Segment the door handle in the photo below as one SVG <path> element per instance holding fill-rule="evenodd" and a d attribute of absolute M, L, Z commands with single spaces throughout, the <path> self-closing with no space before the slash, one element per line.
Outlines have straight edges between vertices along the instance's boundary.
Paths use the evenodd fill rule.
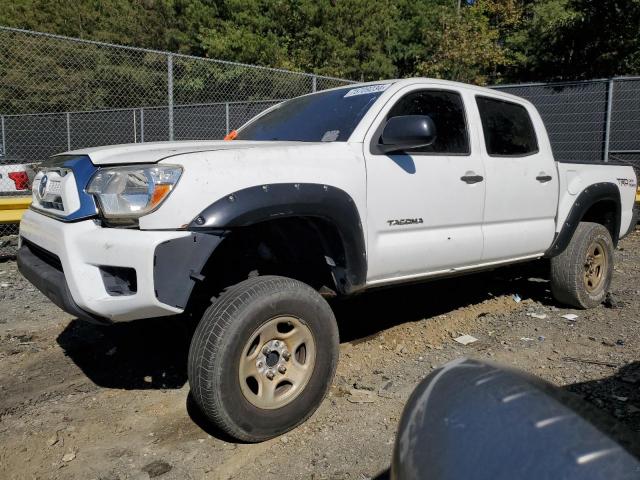
<path fill-rule="evenodd" d="M 465 175 L 461 177 L 460 176 L 460 180 L 468 184 L 474 184 L 480 182 L 484 180 L 483 176 L 472 174 L 470 175 Z"/>
<path fill-rule="evenodd" d="M 552 180 L 552 176 L 543 174 L 536 176 L 536 180 L 540 182 L 540 183 L 544 183 L 548 182 Z"/>

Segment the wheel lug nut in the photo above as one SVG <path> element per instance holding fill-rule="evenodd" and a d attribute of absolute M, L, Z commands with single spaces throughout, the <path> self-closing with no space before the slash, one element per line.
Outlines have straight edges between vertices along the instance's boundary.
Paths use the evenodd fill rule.
<path fill-rule="evenodd" d="M 263 366 L 263 362 L 258 362 L 257 365 L 258 368 L 262 368 Z"/>
<path fill-rule="evenodd" d="M 262 350 L 262 353 L 265 355 L 267 355 L 270 351 L 268 347 L 268 346 L 265 345 Z"/>
<path fill-rule="evenodd" d="M 274 376 L 274 372 L 271 370 L 270 370 L 266 372 L 266 376 L 269 380 L 273 380 Z"/>
<path fill-rule="evenodd" d="M 280 342 L 277 340 L 275 340 L 273 344 L 274 346 L 274 347 L 278 348 L 280 346 Z"/>
<path fill-rule="evenodd" d="M 285 350 L 282 354 L 282 357 L 287 361 L 289 360 L 291 356 L 289 352 Z"/>
<path fill-rule="evenodd" d="M 278 368 L 278 372 L 281 374 L 287 373 L 286 372 L 286 367 L 284 365 L 280 365 Z"/>

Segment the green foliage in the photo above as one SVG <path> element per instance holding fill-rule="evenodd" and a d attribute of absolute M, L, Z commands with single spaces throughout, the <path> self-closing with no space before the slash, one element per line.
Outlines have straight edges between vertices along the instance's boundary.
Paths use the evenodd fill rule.
<path fill-rule="evenodd" d="M 636 60 L 640 51 L 640 0 L 539 0 L 529 5 L 524 11 L 525 21 L 524 26 L 512 39 L 511 48 L 522 52 L 522 60 L 516 67 L 513 77 L 539 80 L 600 78 L 618 75 L 636 74 L 640 71 Z"/>
<path fill-rule="evenodd" d="M 417 66 L 417 71 L 425 76 L 448 79 L 470 83 L 485 84 L 490 76 L 494 74 L 497 68 L 508 65 L 508 61 L 505 50 L 498 42 L 499 32 L 490 25 L 488 16 L 483 5 L 480 3 L 457 13 L 443 7 L 440 12 L 437 30 L 429 32 L 430 42 L 433 46 L 433 53 Z"/>
<path fill-rule="evenodd" d="M 122 44 L 134 45 L 235 61 L 360 80 L 402 76 L 425 75 L 483 84 L 508 81 L 588 78 L 640 73 L 640 0 L 462 0 L 460 10 L 455 0 L 0 0 L 0 24 Z M 205 88 L 211 77 L 206 74 L 202 77 L 188 79 L 186 74 L 180 87 L 196 93 Z M 116 84 L 136 76 L 134 65 L 124 66 L 111 73 Z M 83 57 L 78 78 L 88 80 L 90 64 L 102 61 Z M 63 72 L 43 55 L 42 73 Z M 226 81 L 246 83 L 253 80 L 232 75 Z M 76 89 L 69 84 L 70 94 Z M 138 88 L 154 88 L 144 84 Z"/>

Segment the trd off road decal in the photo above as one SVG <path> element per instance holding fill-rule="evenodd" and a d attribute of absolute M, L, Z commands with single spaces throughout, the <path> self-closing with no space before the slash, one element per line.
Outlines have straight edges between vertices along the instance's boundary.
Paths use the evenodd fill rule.
<path fill-rule="evenodd" d="M 412 224 L 422 224 L 424 219 L 420 218 L 409 218 L 407 219 L 398 219 L 386 220 L 390 227 L 391 226 L 411 225 Z"/>
<path fill-rule="evenodd" d="M 633 179 L 621 178 L 617 178 L 617 182 L 618 181 L 620 186 L 624 186 L 634 188 L 638 185 L 636 183 Z"/>

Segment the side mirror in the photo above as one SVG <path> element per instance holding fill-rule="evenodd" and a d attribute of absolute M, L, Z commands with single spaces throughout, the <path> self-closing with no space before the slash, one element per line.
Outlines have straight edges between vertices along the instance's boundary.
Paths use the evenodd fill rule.
<path fill-rule="evenodd" d="M 426 115 L 407 115 L 393 117 L 388 120 L 383 130 L 378 148 L 384 153 L 396 152 L 421 147 L 432 145 L 436 138 L 436 126 L 432 119 Z"/>

